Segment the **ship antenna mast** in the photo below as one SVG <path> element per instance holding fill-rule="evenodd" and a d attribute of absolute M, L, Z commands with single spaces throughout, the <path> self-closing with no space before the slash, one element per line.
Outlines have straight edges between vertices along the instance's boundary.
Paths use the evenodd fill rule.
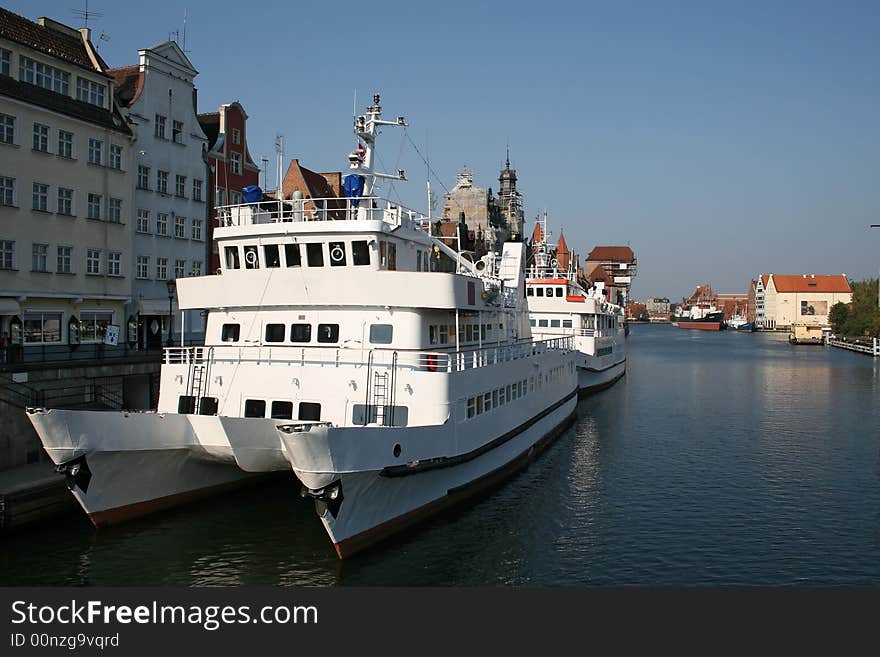
<path fill-rule="evenodd" d="M 404 116 L 398 116 L 396 121 L 381 120 L 382 110 L 380 103 L 380 94 L 373 94 L 373 104 L 367 108 L 366 114 L 355 117 L 354 132 L 363 143 L 364 147 L 360 146 L 348 156 L 352 172 L 362 175 L 365 179 L 363 196 L 373 196 L 376 179 L 406 180 L 404 169 L 399 169 L 396 174 L 381 173 L 373 170 L 373 164 L 375 152 L 376 137 L 380 134 L 378 129 L 381 125 L 407 127 Z"/>

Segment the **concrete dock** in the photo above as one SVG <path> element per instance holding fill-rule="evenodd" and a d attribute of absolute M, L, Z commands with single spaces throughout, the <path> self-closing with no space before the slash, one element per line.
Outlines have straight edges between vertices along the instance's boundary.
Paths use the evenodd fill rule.
<path fill-rule="evenodd" d="M 55 472 L 53 464 L 49 462 L 39 462 L 20 466 L 0 471 L 0 531 L 7 531 L 27 524 L 54 517 L 64 513 L 78 512 L 78 506 L 73 496 L 67 488 L 64 476 Z"/>

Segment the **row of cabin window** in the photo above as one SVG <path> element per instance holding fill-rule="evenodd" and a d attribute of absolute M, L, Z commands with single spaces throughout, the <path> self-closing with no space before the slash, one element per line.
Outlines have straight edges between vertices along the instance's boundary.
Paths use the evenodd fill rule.
<path fill-rule="evenodd" d="M 550 320 L 544 319 L 530 319 L 530 326 L 535 327 L 569 328 L 573 327 L 572 320 L 564 320 L 554 319 Z"/>
<path fill-rule="evenodd" d="M 471 419 L 481 414 L 489 412 L 493 409 L 514 401 L 534 390 L 535 384 L 535 376 L 525 379 L 467 399 L 466 406 L 466 418 Z"/>
<path fill-rule="evenodd" d="M 557 286 L 527 286 L 526 292 L 527 296 L 548 297 L 561 297 L 565 296 L 565 287 Z"/>
<path fill-rule="evenodd" d="M 462 342 L 474 342 L 487 340 L 488 333 L 494 331 L 494 324 L 460 324 L 460 338 Z M 455 341 L 456 329 L 455 324 L 448 325 L 443 324 L 441 325 L 429 325 L 429 344 L 448 344 Z"/>
<path fill-rule="evenodd" d="M 604 347 L 596 350 L 596 356 L 604 356 L 612 353 L 613 349 L 613 345 L 608 347 Z"/>
<path fill-rule="evenodd" d="M 321 404 L 312 402 L 298 402 L 298 419 L 304 421 L 321 421 Z M 272 401 L 271 404 L 269 417 L 273 419 L 285 419 L 290 420 L 295 419 L 293 415 L 294 403 L 290 401 Z M 266 418 L 267 401 L 260 399 L 246 399 L 244 406 L 244 418 Z"/>
<path fill-rule="evenodd" d="M 287 325 L 280 323 L 265 324 L 264 343 L 283 343 L 288 341 L 294 343 L 310 343 L 312 339 L 312 324 L 296 323 L 290 325 L 289 339 L 287 339 Z M 372 324 L 370 328 L 369 341 L 373 344 L 391 344 L 393 337 L 393 325 L 387 324 Z M 317 324 L 317 343 L 323 343 L 334 344 L 339 342 L 339 324 Z M 221 342 L 238 342 L 240 338 L 240 324 L 230 324 L 222 324 L 221 333 Z"/>
<path fill-rule="evenodd" d="M 226 269 L 241 269 L 243 260 L 245 269 L 292 267 L 301 267 L 303 263 L 301 246 L 305 246 L 305 260 L 309 267 L 325 267 L 325 261 L 329 260 L 330 266 L 346 266 L 350 260 L 354 266 L 370 266 L 370 250 L 368 240 L 357 240 L 350 243 L 340 241 L 328 243 L 325 258 L 324 243 L 306 243 L 302 245 L 298 243 L 256 245 L 230 246 L 224 247 Z M 380 240 L 380 265 L 383 269 L 396 270 L 396 244 Z"/>

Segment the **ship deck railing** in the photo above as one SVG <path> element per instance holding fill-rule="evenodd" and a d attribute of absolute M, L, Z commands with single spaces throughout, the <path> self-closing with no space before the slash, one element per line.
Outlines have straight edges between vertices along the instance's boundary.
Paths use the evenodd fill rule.
<path fill-rule="evenodd" d="M 285 345 L 165 347 L 164 365 L 239 364 L 270 364 L 274 366 L 347 367 L 393 367 L 425 372 L 458 372 L 539 355 L 549 351 L 574 349 L 573 336 L 568 335 L 555 338 L 523 341 L 511 344 L 461 348 L 456 351 L 425 351 L 383 348 L 349 348 Z"/>
<path fill-rule="evenodd" d="M 614 337 L 617 333 L 617 329 L 611 329 L 579 328 L 581 329 L 553 327 L 532 326 L 533 332 L 543 334 L 567 335 L 577 337 Z"/>
<path fill-rule="evenodd" d="M 369 196 L 367 197 L 341 197 L 290 199 L 279 200 L 273 199 L 256 202 L 219 206 L 215 210 L 215 222 L 218 227 L 242 226 L 294 222 L 327 221 L 382 221 L 395 225 L 410 223 L 415 226 L 429 231 L 430 220 L 424 214 L 380 197 Z"/>

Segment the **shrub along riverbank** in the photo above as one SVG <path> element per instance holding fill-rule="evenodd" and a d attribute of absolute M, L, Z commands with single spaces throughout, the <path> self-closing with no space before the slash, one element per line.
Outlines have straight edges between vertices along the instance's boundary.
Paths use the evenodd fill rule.
<path fill-rule="evenodd" d="M 829 311 L 829 322 L 835 335 L 855 338 L 866 336 L 880 336 L 880 307 L 878 307 L 878 279 L 869 279 L 864 281 L 850 282 L 853 293 L 853 299 L 851 304 L 836 303 Z"/>

